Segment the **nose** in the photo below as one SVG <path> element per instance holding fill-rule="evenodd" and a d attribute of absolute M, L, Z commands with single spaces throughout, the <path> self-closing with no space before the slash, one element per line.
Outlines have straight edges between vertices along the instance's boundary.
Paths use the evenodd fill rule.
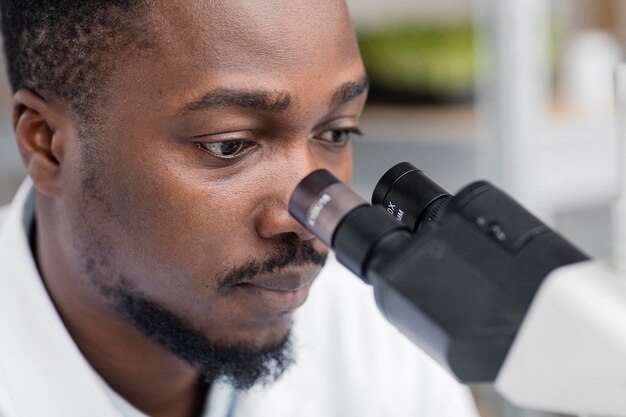
<path fill-rule="evenodd" d="M 290 168 L 284 170 L 272 178 L 267 190 L 265 190 L 267 196 L 256 210 L 255 223 L 257 234 L 264 239 L 273 239 L 286 237 L 290 235 L 297 237 L 298 240 L 305 241 L 311 240 L 316 237 L 290 215 L 288 211 L 288 201 L 293 191 L 299 182 L 307 175 L 311 172 L 322 167 L 313 156 L 309 156 L 302 162 L 295 164 L 293 159 L 285 165 Z"/>
<path fill-rule="evenodd" d="M 291 236 L 295 236 L 299 241 L 309 241 L 316 237 L 311 233 L 289 214 L 287 208 L 287 204 L 277 203 L 270 203 L 263 207 L 256 223 L 257 234 L 264 239 L 274 239 Z"/>

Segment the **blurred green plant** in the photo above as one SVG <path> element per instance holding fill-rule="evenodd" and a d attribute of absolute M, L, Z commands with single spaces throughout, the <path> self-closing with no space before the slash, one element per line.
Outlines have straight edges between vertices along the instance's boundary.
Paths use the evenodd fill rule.
<path fill-rule="evenodd" d="M 404 102 L 437 102 L 466 101 L 473 98 L 476 69 L 476 55 L 474 49 L 475 35 L 471 23 L 442 24 L 438 25 L 421 23 L 404 23 L 381 28 L 359 30 L 357 34 L 362 56 L 372 84 L 371 96 L 373 100 Z"/>

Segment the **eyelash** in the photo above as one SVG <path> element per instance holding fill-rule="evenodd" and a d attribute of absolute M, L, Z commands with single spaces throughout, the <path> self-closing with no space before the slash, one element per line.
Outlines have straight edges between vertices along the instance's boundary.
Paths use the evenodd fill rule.
<path fill-rule="evenodd" d="M 227 161 L 234 160 L 243 156 L 248 153 L 248 150 L 253 148 L 256 144 L 252 141 L 246 140 L 226 140 L 228 141 L 212 142 L 197 142 L 198 147 L 203 151 L 219 159 Z M 342 149 L 348 144 L 351 137 L 354 136 L 362 136 L 363 134 L 361 130 L 357 128 L 345 128 L 339 129 L 325 131 L 314 138 L 319 142 L 324 142 L 328 146 L 336 150 Z M 219 147 L 224 145 L 229 146 L 235 145 L 234 152 L 230 155 L 218 155 Z M 334 136 L 329 139 L 331 140 L 319 138 L 324 134 L 330 134 Z M 344 135 L 344 139 L 339 142 L 336 142 L 335 135 Z"/>
<path fill-rule="evenodd" d="M 346 146 L 352 136 L 362 136 L 363 134 L 361 130 L 355 127 L 353 128 L 347 128 L 324 131 L 321 135 L 329 133 L 332 135 L 338 134 L 345 135 L 345 139 L 340 142 L 335 142 L 334 137 L 329 141 L 322 139 L 317 139 L 321 141 L 328 142 L 336 148 L 342 148 Z"/>
<path fill-rule="evenodd" d="M 198 142 L 197 144 L 201 150 L 208 153 L 213 156 L 222 160 L 232 160 L 242 156 L 250 149 L 254 147 L 255 143 L 247 140 L 228 140 L 230 141 L 212 142 Z M 208 148 L 216 148 L 223 145 L 236 145 L 235 150 L 236 152 L 231 155 L 220 155 L 215 151 Z M 243 152 L 241 149 L 244 148 Z"/>

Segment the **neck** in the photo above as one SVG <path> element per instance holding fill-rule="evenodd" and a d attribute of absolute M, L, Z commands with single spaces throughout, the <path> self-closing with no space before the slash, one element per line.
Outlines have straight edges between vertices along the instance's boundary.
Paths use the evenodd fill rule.
<path fill-rule="evenodd" d="M 41 204 L 37 204 L 37 228 L 33 236 L 33 252 L 46 288 L 62 320 L 82 354 L 110 387 L 134 406 L 148 415 L 162 417 L 177 416 L 194 417 L 198 415 L 204 402 L 206 390 L 202 388 L 198 371 L 147 338 L 121 317 L 102 299 L 94 285 L 79 273 L 76 259 L 70 259 L 62 250 L 61 238 L 53 222 L 46 222 L 46 217 L 39 212 Z"/>

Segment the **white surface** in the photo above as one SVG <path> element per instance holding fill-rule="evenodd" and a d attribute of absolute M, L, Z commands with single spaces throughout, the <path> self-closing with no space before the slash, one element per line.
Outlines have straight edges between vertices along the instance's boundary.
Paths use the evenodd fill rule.
<path fill-rule="evenodd" d="M 557 269 L 546 278 L 534 300 L 495 383 L 496 389 L 509 400 L 518 405 L 530 408 L 576 414 L 611 416 L 626 416 L 626 314 L 626 276 L 615 272 L 605 262 L 585 262 Z"/>

